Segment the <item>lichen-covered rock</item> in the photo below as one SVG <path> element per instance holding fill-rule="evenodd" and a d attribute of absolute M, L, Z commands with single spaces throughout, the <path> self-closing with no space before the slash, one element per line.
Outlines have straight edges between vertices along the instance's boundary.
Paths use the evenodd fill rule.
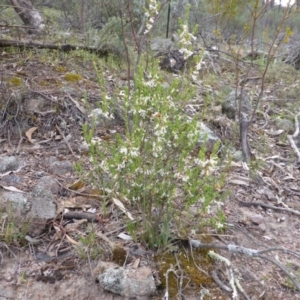
<path fill-rule="evenodd" d="M 150 49 L 154 52 L 156 56 L 160 56 L 161 55 L 166 54 L 171 50 L 173 46 L 173 42 L 169 39 L 161 38 L 162 37 L 158 37 L 153 39 L 150 45 Z"/>
<path fill-rule="evenodd" d="M 244 114 L 243 118 L 248 118 L 251 116 L 252 110 L 252 106 L 250 100 L 250 98 L 248 94 L 244 89 L 238 88 L 237 90 L 233 90 L 228 96 L 226 100 L 222 103 L 222 113 L 226 115 L 229 119 L 235 119 L 236 116 L 238 116 L 240 101 L 241 103 L 241 113 Z"/>
<path fill-rule="evenodd" d="M 276 128 L 279 129 L 283 129 L 285 131 L 289 134 L 293 134 L 295 130 L 295 126 L 293 122 L 291 120 L 287 119 L 276 119 L 275 124 Z"/>
<path fill-rule="evenodd" d="M 173 50 L 164 58 L 163 59 L 160 64 L 160 67 L 165 70 L 176 73 L 180 71 L 184 68 L 185 64 L 185 61 L 183 53 L 182 53 L 178 50 Z"/>
<path fill-rule="evenodd" d="M 13 156 L 3 156 L 1 157 L 0 158 L 0 174 L 3 176 L 11 172 L 15 172 L 20 170 L 21 168 L 25 166 L 25 164 L 22 160 L 17 157 Z"/>
<path fill-rule="evenodd" d="M 203 147 L 205 147 L 206 151 L 208 152 L 212 152 L 214 147 L 216 143 L 221 143 L 221 141 L 219 138 L 208 126 L 201 122 L 200 121 L 198 125 L 200 133 L 197 145 L 196 145 L 199 149 Z"/>
<path fill-rule="evenodd" d="M 101 285 L 105 290 L 124 296 L 130 298 L 146 297 L 154 294 L 156 290 L 155 284 L 151 269 L 147 267 L 134 268 L 112 267 L 107 269 L 102 273 L 100 274 L 98 278 Z"/>

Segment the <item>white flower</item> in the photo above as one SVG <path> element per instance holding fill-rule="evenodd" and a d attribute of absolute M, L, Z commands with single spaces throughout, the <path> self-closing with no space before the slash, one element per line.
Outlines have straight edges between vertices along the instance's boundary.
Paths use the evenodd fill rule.
<path fill-rule="evenodd" d="M 144 82 L 145 86 L 154 87 L 157 85 L 157 81 L 153 79 L 149 80 Z"/>
<path fill-rule="evenodd" d="M 125 168 L 125 161 L 122 162 L 122 163 L 118 165 L 116 169 L 119 171 L 120 171 Z"/>
<path fill-rule="evenodd" d="M 179 50 L 184 56 L 185 60 L 186 59 L 193 55 L 193 52 L 185 48 L 183 48 Z"/>
<path fill-rule="evenodd" d="M 218 222 L 215 224 L 218 229 L 220 229 L 224 228 L 224 224 L 223 224 L 219 222 Z"/>
<path fill-rule="evenodd" d="M 186 24 L 183 24 L 182 27 L 182 32 L 180 36 L 182 36 L 186 33 L 188 32 L 188 28 Z"/>
<path fill-rule="evenodd" d="M 197 65 L 196 68 L 198 71 L 202 69 L 202 65 L 205 65 L 205 62 L 204 61 L 200 61 Z"/>
<path fill-rule="evenodd" d="M 146 13 L 145 11 L 145 16 L 146 16 L 148 20 L 146 26 L 146 31 L 145 29 L 144 34 L 147 34 L 151 29 L 155 21 L 155 17 L 158 13 L 158 5 L 156 1 L 152 1 L 152 0 L 149 3 L 149 9 Z"/>
<path fill-rule="evenodd" d="M 121 147 L 119 151 L 121 153 L 127 155 L 128 151 L 129 150 L 125 147 Z"/>
<path fill-rule="evenodd" d="M 144 173 L 146 174 L 144 175 L 152 175 L 154 173 L 154 169 L 152 168 L 150 169 L 146 169 Z"/>
<path fill-rule="evenodd" d="M 143 118 L 147 117 L 146 116 L 146 111 L 142 109 L 139 109 L 139 115 Z"/>
<path fill-rule="evenodd" d="M 139 155 L 139 149 L 137 148 L 134 148 L 130 149 L 130 156 L 133 157 L 138 157 Z"/>
<path fill-rule="evenodd" d="M 188 175 L 184 175 L 183 177 L 182 175 L 182 181 L 184 182 L 188 182 L 189 180 L 189 176 Z"/>
<path fill-rule="evenodd" d="M 114 119 L 114 116 L 108 112 L 103 112 L 102 115 L 107 118 L 110 119 Z"/>
<path fill-rule="evenodd" d="M 166 131 L 166 128 L 164 127 L 162 127 L 158 129 L 153 133 L 157 136 L 161 136 L 165 135 Z"/>
<path fill-rule="evenodd" d="M 195 83 L 197 81 L 198 77 L 197 75 L 193 74 L 192 77 L 192 79 Z"/>
<path fill-rule="evenodd" d="M 100 164 L 100 168 L 105 172 L 108 172 L 109 170 L 109 169 L 108 165 L 106 161 L 102 161 Z"/>
<path fill-rule="evenodd" d="M 187 135 L 187 136 L 189 139 L 193 139 L 199 135 L 195 132 L 189 132 Z"/>

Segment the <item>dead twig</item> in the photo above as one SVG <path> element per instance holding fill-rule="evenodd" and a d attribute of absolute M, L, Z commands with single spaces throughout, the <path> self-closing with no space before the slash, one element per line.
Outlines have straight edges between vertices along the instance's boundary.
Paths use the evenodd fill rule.
<path fill-rule="evenodd" d="M 73 156 L 76 157 L 76 156 L 71 147 L 69 143 L 68 142 L 68 141 L 63 133 L 57 125 L 56 126 L 56 127 L 58 131 L 63 138 L 64 141 L 68 147 Z"/>
<path fill-rule="evenodd" d="M 232 298 L 233 300 L 237 300 L 238 298 L 237 288 L 235 282 L 236 280 L 234 270 L 233 270 L 231 262 L 226 258 L 218 254 L 211 250 L 208 253 L 209 256 L 214 259 L 217 260 L 221 261 L 225 263 L 229 271 L 230 277 L 229 281 L 232 291 Z"/>
<path fill-rule="evenodd" d="M 297 290 L 300 291 L 300 283 L 297 282 L 292 274 L 278 261 L 274 259 L 262 254 L 270 253 L 273 251 L 281 251 L 296 257 L 299 259 L 300 253 L 283 248 L 279 247 L 278 248 L 274 247 L 261 250 L 253 249 L 231 244 L 226 245 L 226 246 L 214 244 L 202 244 L 201 241 L 191 240 L 192 245 L 197 248 L 206 249 L 212 248 L 213 249 L 219 249 L 226 250 L 232 253 L 247 255 L 247 256 L 260 258 L 261 259 L 266 260 L 274 264 L 289 277 L 292 282 Z M 234 280 L 234 274 L 231 274 L 231 280 Z M 234 283 L 230 282 L 233 289 L 234 294 Z M 211 255 L 217 255 L 213 251 L 209 251 L 209 253 L 214 253 Z M 227 264 L 228 259 L 225 263 Z M 226 260 L 221 260 L 224 261 Z"/>
<path fill-rule="evenodd" d="M 176 259 L 176 264 L 178 268 L 180 274 L 179 277 L 179 282 L 178 295 L 178 299 L 181 300 L 182 298 L 182 289 L 184 273 L 182 269 L 181 268 L 179 260 L 176 253 L 174 253 L 175 261 Z"/>
<path fill-rule="evenodd" d="M 35 90 L 30 90 L 30 92 L 38 94 L 47 100 L 50 100 L 48 101 L 53 102 L 57 104 L 59 103 L 58 100 L 54 99 L 54 97 L 50 97 L 43 93 Z"/>
<path fill-rule="evenodd" d="M 300 115 L 300 111 L 295 117 L 295 131 L 293 135 L 287 135 L 288 140 L 291 146 L 295 152 L 298 158 L 298 161 L 296 162 L 300 162 L 300 152 L 295 143 L 294 138 L 296 138 L 299 134 L 299 123 L 298 118 Z"/>
<path fill-rule="evenodd" d="M 73 190 L 66 187 L 56 179 L 55 179 L 58 184 L 64 189 L 68 191 L 76 194 L 81 196 L 93 198 L 101 200 L 103 200 L 103 196 L 96 195 L 92 194 L 88 194 L 76 191 L 77 190 Z"/>
<path fill-rule="evenodd" d="M 193 251 L 192 242 L 193 241 L 189 240 L 189 244 L 191 253 L 191 255 L 193 262 L 196 267 L 200 272 L 205 274 L 205 275 L 209 277 L 209 274 L 197 265 L 194 258 Z"/>
<path fill-rule="evenodd" d="M 63 215 L 64 219 L 85 219 L 90 222 L 99 222 L 99 216 L 93 213 L 77 211 L 70 211 L 64 214 Z"/>
<path fill-rule="evenodd" d="M 222 289 L 227 292 L 232 292 L 232 289 L 223 283 L 220 279 L 217 273 L 217 270 L 214 270 L 212 273 L 212 277 L 217 285 Z"/>
<path fill-rule="evenodd" d="M 272 209 L 274 210 L 287 212 L 291 213 L 300 217 L 300 212 L 292 209 L 290 208 L 284 208 L 271 205 L 263 203 L 264 202 L 247 202 L 236 199 L 236 201 L 237 201 L 243 205 L 248 206 L 260 206 L 264 208 Z"/>
<path fill-rule="evenodd" d="M 171 273 L 171 272 L 177 277 L 176 271 L 172 265 L 171 266 L 168 270 L 167 270 L 165 275 L 166 279 L 166 291 L 164 297 L 161 299 L 165 300 L 169 300 L 169 273 Z"/>

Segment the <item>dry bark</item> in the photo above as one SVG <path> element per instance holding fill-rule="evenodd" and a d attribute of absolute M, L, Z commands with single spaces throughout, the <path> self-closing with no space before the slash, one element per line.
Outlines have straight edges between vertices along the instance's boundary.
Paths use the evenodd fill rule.
<path fill-rule="evenodd" d="M 11 0 L 11 3 L 14 9 L 24 23 L 26 25 L 30 27 L 29 33 L 41 33 L 45 27 L 44 22 L 43 16 L 35 9 L 30 0 Z"/>

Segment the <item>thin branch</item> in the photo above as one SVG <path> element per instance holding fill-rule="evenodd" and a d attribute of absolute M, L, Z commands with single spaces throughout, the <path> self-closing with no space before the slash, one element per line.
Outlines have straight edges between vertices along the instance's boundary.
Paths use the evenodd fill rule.
<path fill-rule="evenodd" d="M 260 206 L 266 208 L 275 210 L 280 211 L 288 212 L 298 216 L 300 216 L 300 212 L 289 208 L 284 208 L 271 205 L 263 203 L 264 202 L 247 202 L 236 199 L 238 200 L 235 200 L 242 204 L 246 206 Z"/>
<path fill-rule="evenodd" d="M 291 146 L 295 152 L 298 158 L 298 162 L 300 162 L 300 152 L 294 140 L 299 134 L 299 123 L 298 118 L 300 115 L 300 111 L 295 117 L 295 131 L 293 135 L 287 135 L 287 138 Z"/>
<path fill-rule="evenodd" d="M 269 257 L 261 254 L 266 253 L 274 251 L 282 251 L 289 254 L 294 256 L 299 257 L 300 253 L 288 250 L 284 248 L 271 248 L 260 250 L 248 248 L 232 244 L 229 244 L 226 246 L 214 244 L 202 244 L 201 241 L 195 240 L 191 240 L 192 246 L 196 248 L 207 249 L 220 249 L 228 251 L 232 253 L 240 254 L 249 256 L 254 258 L 258 258 L 266 260 L 274 264 L 288 276 L 298 291 L 300 291 L 300 285 L 295 279 L 291 273 L 281 264 L 277 261 Z M 228 260 L 224 258 L 224 262 L 228 265 Z M 234 285 L 231 281 L 231 285 L 234 292 Z M 212 250 L 210 253 L 214 253 Z M 233 276 L 233 274 L 230 275 Z"/>

